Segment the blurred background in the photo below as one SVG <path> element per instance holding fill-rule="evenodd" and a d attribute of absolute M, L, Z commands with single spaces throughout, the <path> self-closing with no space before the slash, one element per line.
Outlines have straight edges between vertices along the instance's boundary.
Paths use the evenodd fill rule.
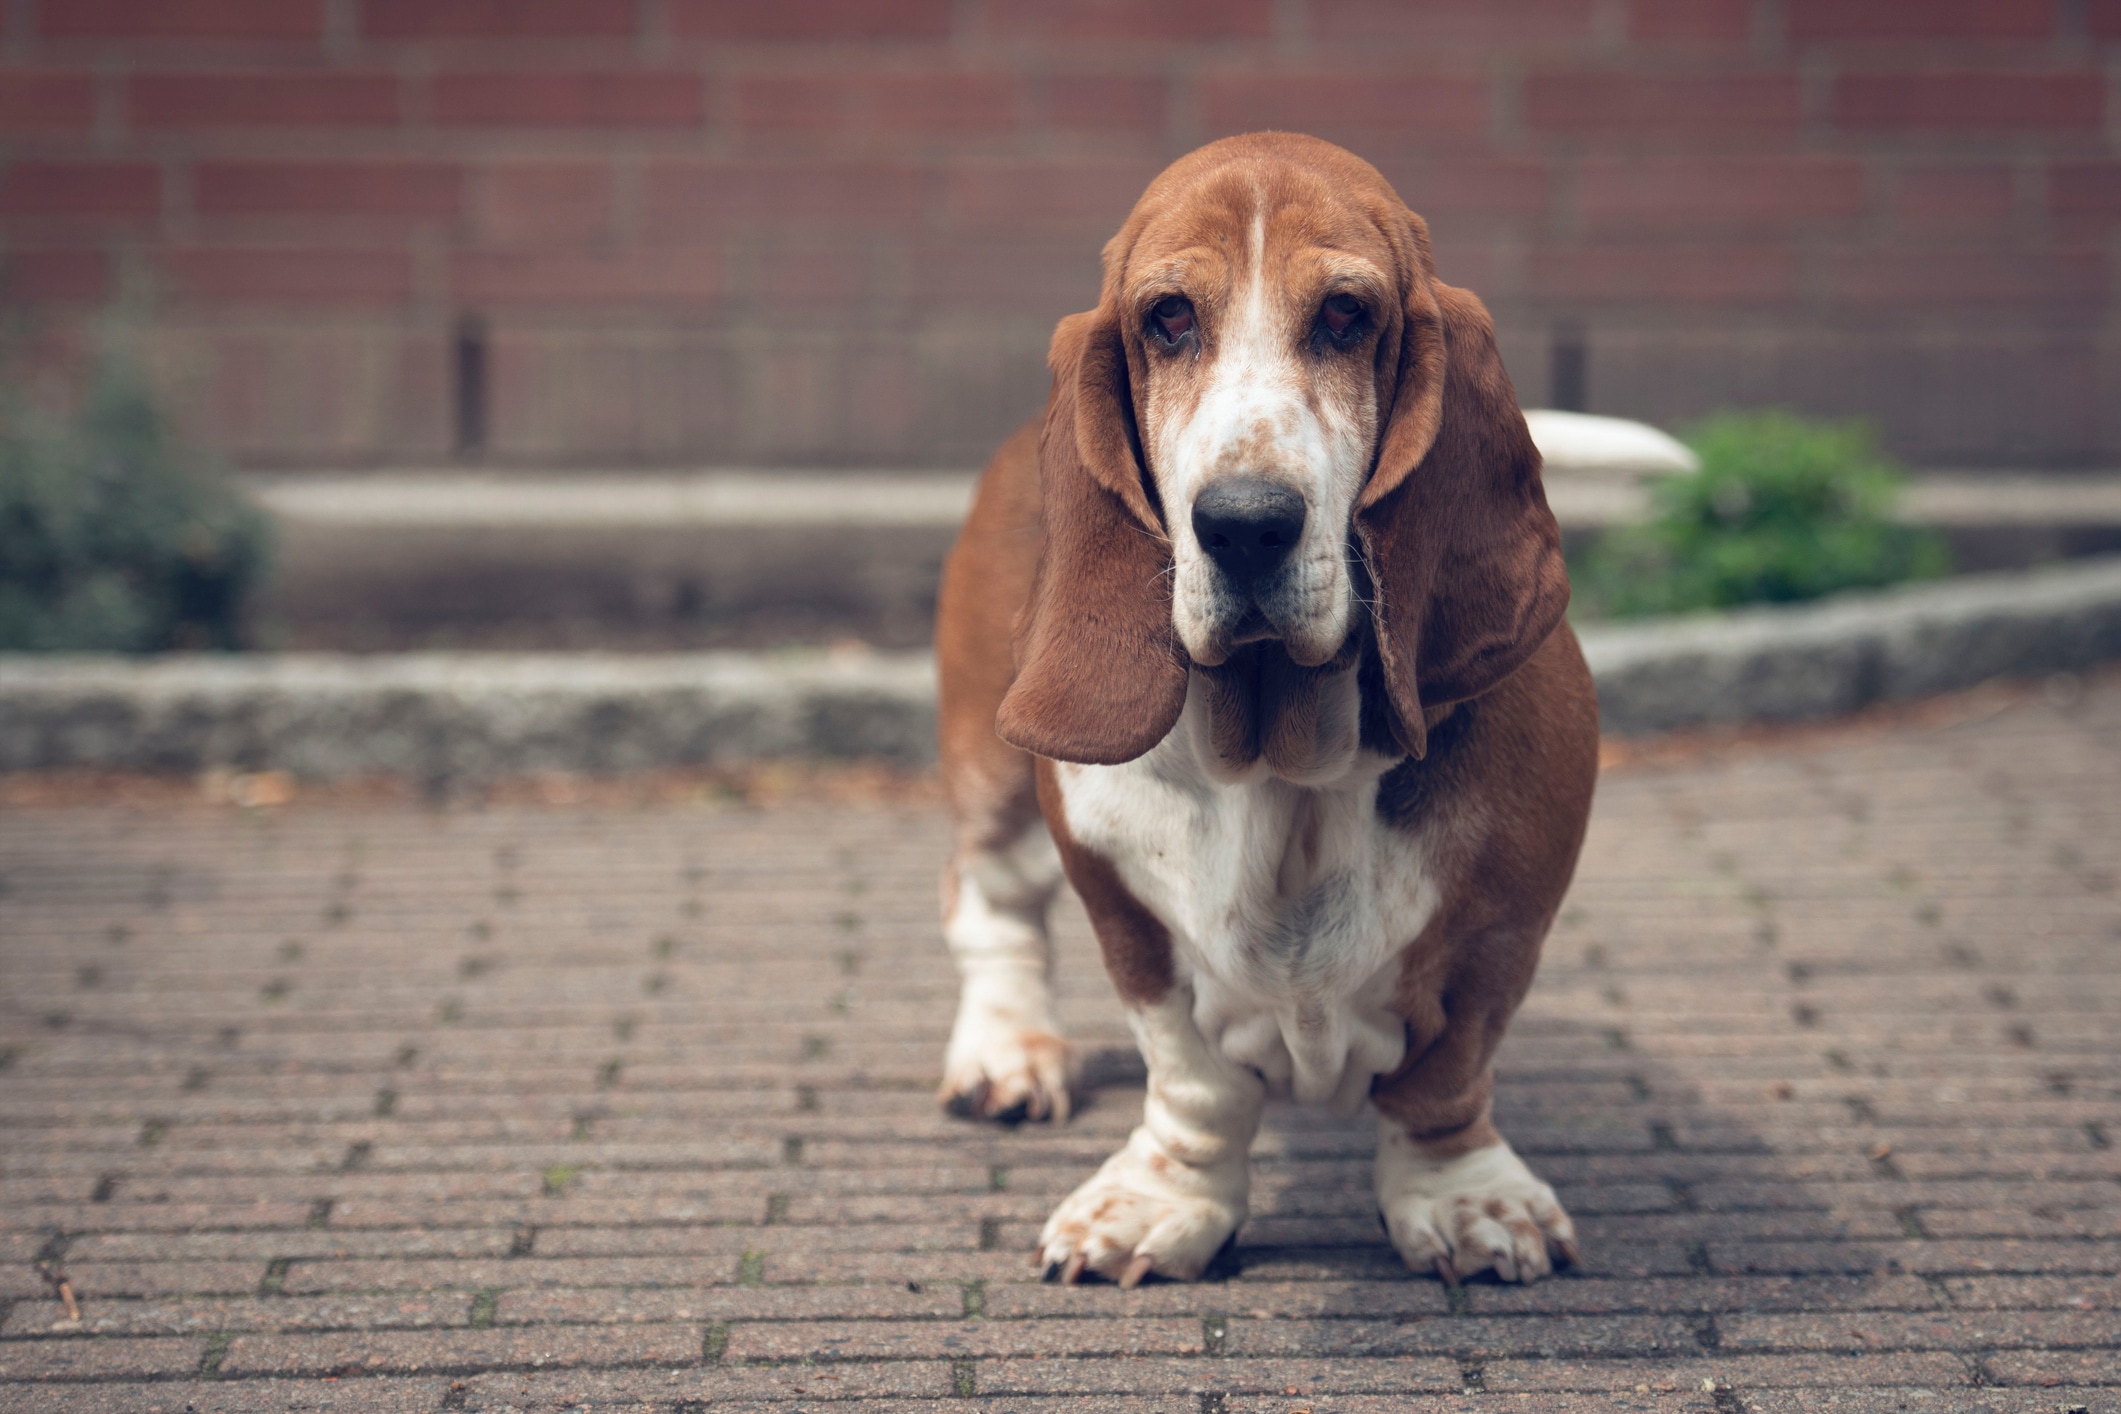
<path fill-rule="evenodd" d="M 923 640 L 930 582 L 970 471 L 1045 397 L 1044 349 L 1055 318 L 1095 302 L 1099 247 L 1164 163 L 1221 134 L 1286 127 L 1337 140 L 1378 165 L 1431 226 L 1441 274 L 1488 301 L 1524 405 L 1638 418 L 1677 431 L 1718 410 L 1772 407 L 1868 423 L 1883 454 L 1978 487 L 2033 473 L 2080 482 L 2121 462 L 2121 331 L 2113 302 L 2121 201 L 2121 0 L 139 0 L 18 0 L 0 14 L 0 237 L 11 387 L 38 408 L 79 405 L 99 360 L 118 348 L 174 437 L 244 471 L 281 526 L 265 640 L 298 647 L 679 645 L 851 637 L 891 644 Z M 1977 565 L 2121 544 L 2049 513 L 2007 553 L 1974 547 Z M 828 473 L 902 475 L 876 514 Z M 815 524 L 848 522 L 839 565 L 817 565 Z M 1624 512 L 1591 497 L 1563 516 L 1593 530 Z"/>

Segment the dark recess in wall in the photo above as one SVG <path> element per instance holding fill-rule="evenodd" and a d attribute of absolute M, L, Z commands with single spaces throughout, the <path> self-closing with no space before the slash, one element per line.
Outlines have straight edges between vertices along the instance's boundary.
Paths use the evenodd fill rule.
<path fill-rule="evenodd" d="M 460 456 L 476 456 L 484 450 L 488 439 L 488 363 L 486 329 L 483 321 L 474 315 L 466 315 L 458 322 L 454 344 L 454 447 Z"/>
<path fill-rule="evenodd" d="M 1572 322 L 1557 326 L 1552 336 L 1549 405 L 1558 410 L 1588 412 L 1588 349 L 1582 327 Z"/>

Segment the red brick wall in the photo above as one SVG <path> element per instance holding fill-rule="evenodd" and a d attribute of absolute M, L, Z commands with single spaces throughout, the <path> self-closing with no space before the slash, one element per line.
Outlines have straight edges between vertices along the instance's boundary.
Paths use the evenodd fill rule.
<path fill-rule="evenodd" d="M 1338 139 L 1377 163 L 1432 225 L 1444 275 L 1490 300 L 1527 403 L 1547 400 L 1556 337 L 1582 343 L 1589 408 L 1673 421 L 1727 403 L 1779 402 L 1879 417 L 1901 451 L 1935 463 L 2121 462 L 2121 337 L 2113 298 L 2121 236 L 2121 0 L 518 0 L 12 0 L 0 44 L 0 221 L 10 301 L 54 339 L 112 300 L 135 322 L 195 428 L 252 465 L 427 463 L 452 455 L 461 321 L 483 328 L 488 459 L 506 463 L 969 464 L 1043 397 L 1042 348 L 1054 317 L 1092 302 L 1097 247 L 1162 163 L 1219 134 L 1278 125 Z"/>

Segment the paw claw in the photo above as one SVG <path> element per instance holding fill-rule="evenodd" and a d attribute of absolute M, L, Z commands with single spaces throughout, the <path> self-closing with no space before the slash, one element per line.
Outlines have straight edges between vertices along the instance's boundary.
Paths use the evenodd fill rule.
<path fill-rule="evenodd" d="M 1136 1254 L 1118 1279 L 1121 1289 L 1132 1289 L 1138 1286 L 1153 1268 L 1153 1258 L 1146 1255 Z"/>
<path fill-rule="evenodd" d="M 1456 1290 L 1461 1284 L 1459 1274 L 1448 1256 L 1440 1254 L 1433 1259 L 1432 1267 L 1434 1274 L 1449 1288 Z"/>
<path fill-rule="evenodd" d="M 1080 1251 L 1070 1256 L 1062 1270 L 1060 1280 L 1063 1285 L 1072 1286 L 1079 1284 L 1082 1275 L 1088 1263 L 1088 1256 Z"/>

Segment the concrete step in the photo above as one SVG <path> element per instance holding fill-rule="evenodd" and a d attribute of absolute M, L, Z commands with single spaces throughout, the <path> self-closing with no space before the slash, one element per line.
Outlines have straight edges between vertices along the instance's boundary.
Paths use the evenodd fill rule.
<path fill-rule="evenodd" d="M 263 608 L 268 642 L 291 648 L 360 651 L 436 648 L 556 650 L 702 649 L 855 639 L 882 647 L 912 647 L 928 641 L 938 572 L 971 497 L 972 473 L 943 471 L 872 473 L 722 470 L 647 474 L 586 469 L 566 476 L 478 475 L 455 469 L 404 469 L 364 476 L 262 476 L 251 483 L 280 526 L 281 562 Z M 2121 473 L 2057 476 L 1959 471 L 1926 474 L 1910 487 L 1902 514 L 1946 533 L 1965 572 L 1992 570 L 2121 551 Z M 1548 496 L 1571 544 L 1647 513 L 1648 493 L 1638 473 L 1610 466 L 1549 470 Z"/>
<path fill-rule="evenodd" d="M 884 646 L 915 646 L 929 639 L 939 569 L 970 501 L 974 477 L 967 473 L 824 473 L 727 471 L 656 475 L 584 471 L 564 477 L 472 476 L 457 470 L 409 470 L 358 477 L 284 477 L 253 483 L 280 528 L 279 566 L 263 606 L 267 632 L 286 647 L 352 651 L 433 648 L 611 650 L 746 647 L 853 639 Z"/>

